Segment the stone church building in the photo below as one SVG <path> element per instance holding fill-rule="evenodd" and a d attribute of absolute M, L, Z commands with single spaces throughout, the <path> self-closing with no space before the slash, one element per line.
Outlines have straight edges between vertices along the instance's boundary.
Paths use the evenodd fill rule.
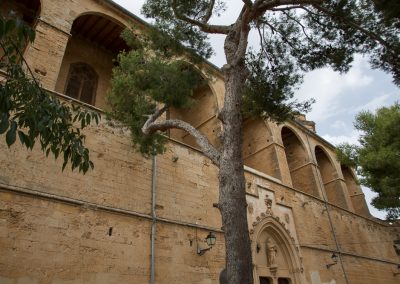
<path fill-rule="evenodd" d="M 99 126 L 93 125 L 85 131 L 95 169 L 84 175 L 67 170 L 61 172 L 62 161 L 46 156 L 37 148 L 30 152 L 17 143 L 8 150 L 4 137 L 0 140 L 0 284 L 46 284 L 181 283 L 218 284 L 223 277 L 225 246 L 219 211 L 212 206 L 218 199 L 218 170 L 197 148 L 192 138 L 182 131 L 169 131 L 168 152 L 153 159 L 144 158 L 133 150 L 129 134 L 111 126 L 103 119 Z M 314 124 L 301 116 L 281 125 L 261 120 L 244 120 L 243 150 L 247 191 L 249 232 L 251 236 L 255 284 L 383 283 L 400 283 L 399 252 L 395 247 L 400 244 L 399 227 L 377 219 L 371 216 L 353 170 L 341 165 L 335 157 L 334 147 L 316 134 Z M 71 101 L 101 112 L 107 108 L 106 95 L 117 52 L 128 48 L 119 35 L 123 28 L 132 24 L 144 33 L 148 25 L 110 0 L 0 0 L 0 10 L 3 15 L 13 11 L 36 30 L 36 40 L 23 51 L 31 68 L 46 90 L 63 100 Z M 171 110 L 169 115 L 185 120 L 206 133 L 212 143 L 218 144 L 217 136 L 220 128 L 216 115 L 223 102 L 224 88 L 223 79 L 219 69 L 205 61 L 203 68 L 214 75 L 208 86 L 196 91 L 194 109 Z M 209 249 L 206 236 L 216 236 L 215 244 Z"/>

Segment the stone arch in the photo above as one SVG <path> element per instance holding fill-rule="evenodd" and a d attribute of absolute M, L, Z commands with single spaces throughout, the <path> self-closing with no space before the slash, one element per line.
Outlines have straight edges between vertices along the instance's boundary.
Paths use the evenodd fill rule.
<path fill-rule="evenodd" d="M 220 122 L 217 118 L 218 108 L 218 104 L 216 95 L 207 80 L 208 79 L 199 69 L 198 71 L 206 82 L 202 86 L 195 89 L 192 97 L 195 102 L 193 106 L 186 108 L 178 109 L 170 107 L 167 114 L 167 119 L 179 119 L 189 123 L 204 134 L 206 135 L 209 140 L 214 146 L 219 147 L 220 143 L 218 137 L 221 130 L 221 126 Z M 170 138 L 181 142 L 191 146 L 197 148 L 198 146 L 193 137 L 183 130 L 177 129 L 170 129 L 169 134 Z"/>
<path fill-rule="evenodd" d="M 314 150 L 316 160 L 326 197 L 329 202 L 346 209 L 349 209 L 347 199 L 340 179 L 338 173 L 330 156 L 322 146 L 317 145 Z"/>
<path fill-rule="evenodd" d="M 306 149 L 307 149 L 301 139 L 294 130 L 287 126 L 283 126 L 281 130 L 281 137 L 285 152 L 286 159 L 292 182 L 294 188 L 315 196 L 319 197 L 318 188 L 314 176 L 313 169 L 313 165 Z"/>
<path fill-rule="evenodd" d="M 276 149 L 276 144 L 273 140 L 272 132 L 265 120 L 248 118 L 243 123 L 243 143 L 242 154 L 245 165 L 259 171 L 276 178 L 281 179 L 279 164 Z"/>
<path fill-rule="evenodd" d="M 352 203 L 354 210 L 355 213 L 365 216 L 370 216 L 369 210 L 366 202 L 364 194 L 360 186 L 357 182 L 357 179 L 355 175 L 353 170 L 346 166 L 342 165 L 341 164 L 341 169 L 346 186 L 348 195 L 349 195 L 351 203 Z"/>
<path fill-rule="evenodd" d="M 70 32 L 72 36 L 69 38 L 63 58 L 57 81 L 55 90 L 61 93 L 66 90 L 68 78 L 68 73 L 71 67 L 74 62 L 82 62 L 91 66 L 98 75 L 98 85 L 95 96 L 95 100 L 92 101 L 92 104 L 102 108 L 106 108 L 106 93 L 110 86 L 110 81 L 115 59 L 119 51 L 129 49 L 128 45 L 120 38 L 120 34 L 125 27 L 120 21 L 105 14 L 97 12 L 85 12 L 76 17 L 72 24 Z"/>
<path fill-rule="evenodd" d="M 303 283 L 303 269 L 300 257 L 299 249 L 295 244 L 295 240 L 291 235 L 289 230 L 285 227 L 285 223 L 280 221 L 279 218 L 272 215 L 264 215 L 260 218 L 259 216 L 256 222 L 253 223 L 253 229 L 250 231 L 252 244 L 252 255 L 254 267 L 254 283 L 259 284 L 261 279 L 271 279 L 271 283 L 275 283 L 279 278 L 290 279 L 290 283 L 294 284 Z"/>

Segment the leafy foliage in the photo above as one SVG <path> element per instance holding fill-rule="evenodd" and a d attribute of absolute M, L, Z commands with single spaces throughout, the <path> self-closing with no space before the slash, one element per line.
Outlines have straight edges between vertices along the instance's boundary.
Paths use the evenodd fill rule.
<path fill-rule="evenodd" d="M 155 18 L 156 22 L 155 28 L 156 28 L 160 34 L 160 31 L 183 46 L 204 58 L 209 58 L 213 52 L 208 40 L 208 35 L 200 30 L 199 28 L 193 25 L 188 25 L 187 23 L 176 18 L 172 9 L 170 0 L 162 0 L 160 1 L 148 1 L 143 7 L 142 11 L 146 17 Z M 179 12 L 193 18 L 198 19 L 204 17 L 206 14 L 209 1 L 201 0 L 188 0 L 186 1 L 180 1 Z M 223 3 L 220 2 L 216 5 L 215 12 L 223 11 L 225 7 Z M 168 41 L 161 44 L 165 45 Z"/>
<path fill-rule="evenodd" d="M 253 28 L 259 29 L 261 49 L 264 58 L 271 62 L 285 58 L 290 58 L 296 70 L 308 71 L 328 65 L 334 69 L 341 72 L 349 70 L 355 52 L 369 55 L 373 68 L 379 68 L 393 75 L 395 84 L 400 84 L 400 50 L 398 26 L 398 21 L 387 21 L 384 25 L 384 14 L 375 12 L 374 3 L 370 0 L 331 0 L 321 1 L 321 5 L 298 5 L 298 9 L 286 9 L 266 11 L 252 21 Z M 148 0 L 143 8 L 145 15 L 156 19 L 156 27 L 166 33 L 174 37 L 179 42 L 191 42 L 190 46 L 202 55 L 210 53 L 206 44 L 207 34 L 198 27 L 175 16 L 172 6 L 175 5 L 179 13 L 189 18 L 201 21 L 207 12 L 209 1 L 198 1 Z M 214 13 L 219 13 L 224 6 L 222 2 L 214 8 Z M 295 86 L 296 81 L 288 80 L 287 86 Z"/>
<path fill-rule="evenodd" d="M 247 59 L 247 64 L 250 74 L 246 82 L 245 89 L 243 93 L 243 116 L 260 117 L 265 119 L 269 119 L 280 122 L 292 117 L 296 112 L 305 113 L 309 111 L 314 100 L 312 99 L 305 102 L 300 102 L 293 100 L 294 90 L 292 87 L 298 85 L 302 80 L 302 76 L 296 71 L 293 62 L 286 57 L 282 57 L 277 60 L 269 61 L 266 53 L 259 53 L 257 54 L 249 53 Z"/>
<path fill-rule="evenodd" d="M 387 210 L 389 219 L 400 218 L 400 178 L 399 174 L 400 170 L 400 105 L 397 103 L 391 107 L 384 107 L 379 109 L 376 114 L 369 112 L 362 112 L 356 116 L 355 129 L 362 131 L 362 134 L 359 139 L 360 146 L 355 145 L 343 144 L 338 147 L 339 159 L 343 164 L 351 166 L 358 165 L 358 173 L 362 176 L 360 183 L 370 188 L 379 195 L 373 199 L 372 203 L 376 208 Z"/>
<path fill-rule="evenodd" d="M 122 53 L 118 55 L 118 66 L 113 69 L 112 83 L 112 87 L 109 93 L 108 100 L 112 108 L 109 116 L 121 122 L 123 126 L 127 126 L 131 129 L 133 143 L 142 154 L 151 155 L 164 152 L 164 146 L 166 139 L 162 134 L 158 133 L 147 135 L 143 134 L 142 128 L 149 116 L 156 110 L 157 106 L 166 105 L 169 107 L 180 108 L 191 106 L 194 102 L 191 97 L 195 88 L 203 84 L 204 81 L 193 65 L 181 60 L 174 60 L 170 59 L 171 51 L 170 47 L 163 44 L 162 48 L 154 49 L 155 45 L 160 38 L 151 36 L 140 36 L 133 34 L 128 28 L 123 34 L 125 41 L 132 47 L 131 51 Z"/>
<path fill-rule="evenodd" d="M 400 25 L 400 2 L 397 0 L 373 0 L 375 7 L 376 10 L 382 12 L 384 17 L 385 21 L 389 22 L 393 21 L 397 21 L 397 24 L 396 24 L 399 29 Z"/>
<path fill-rule="evenodd" d="M 5 134 L 6 142 L 9 147 L 15 143 L 17 139 L 28 149 L 32 149 L 37 141 L 48 157 L 51 152 L 56 159 L 62 154 L 64 161 L 62 167 L 63 171 L 70 160 L 72 170 L 78 168 L 79 172 L 85 173 L 94 166 L 89 157 L 89 150 L 84 145 L 85 136 L 80 131 L 95 120 L 97 124 L 101 115 L 72 105 L 72 109 L 66 103 L 62 103 L 57 99 L 52 97 L 42 89 L 31 73 L 31 77 L 27 76 L 23 66 L 24 60 L 21 52 L 28 42 L 33 42 L 35 35 L 34 31 L 18 19 L 12 18 L 8 19 L 0 18 L 0 68 L 5 71 L 6 80 L 0 84 L 0 134 Z M 73 126 L 75 122 L 80 124 L 81 129 Z M 25 66 L 29 71 L 29 66 Z"/>

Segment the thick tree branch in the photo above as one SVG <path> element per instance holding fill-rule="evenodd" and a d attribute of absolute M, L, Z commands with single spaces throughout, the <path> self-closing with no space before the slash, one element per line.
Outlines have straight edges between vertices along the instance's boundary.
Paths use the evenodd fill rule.
<path fill-rule="evenodd" d="M 244 5 L 235 26 L 236 30 L 236 34 L 240 36 L 238 36 L 238 41 L 235 53 L 233 57 L 233 59 L 230 63 L 231 65 L 235 65 L 241 60 L 244 58 L 247 49 L 248 43 L 248 36 L 250 31 L 250 27 L 249 25 L 251 20 L 251 16 L 252 10 L 250 6 Z"/>
<path fill-rule="evenodd" d="M 291 5 L 293 6 L 289 6 L 280 8 L 274 8 L 270 10 L 276 12 L 281 11 L 286 11 L 296 9 L 302 8 L 304 6 L 300 5 Z"/>
<path fill-rule="evenodd" d="M 280 6 L 289 6 L 294 5 L 299 6 L 303 5 L 320 4 L 324 2 L 321 0 L 272 0 L 268 1 L 262 0 L 258 0 L 254 6 L 255 6 L 256 10 L 262 14 L 263 13 L 267 10 L 268 10 L 279 7 Z"/>
<path fill-rule="evenodd" d="M 202 20 L 202 21 L 205 25 L 210 19 L 212 15 L 213 9 L 215 4 L 215 0 L 211 0 L 207 10 L 206 14 Z"/>
<path fill-rule="evenodd" d="M 168 105 L 164 105 L 162 108 L 158 109 L 151 115 L 150 114 L 147 120 L 144 125 L 143 124 L 142 130 L 144 134 L 149 134 L 151 133 L 146 133 L 146 129 L 148 129 L 149 125 L 156 121 L 168 108 Z"/>
<path fill-rule="evenodd" d="M 250 0 L 242 0 L 247 7 L 251 8 L 253 4 L 254 3 Z"/>
<path fill-rule="evenodd" d="M 150 115 L 148 119 L 142 128 L 142 132 L 147 135 L 153 134 L 157 131 L 163 131 L 174 128 L 183 130 L 190 134 L 191 136 L 195 138 L 196 143 L 198 144 L 205 155 L 217 166 L 219 166 L 220 160 L 220 153 L 210 142 L 207 137 L 194 127 L 188 123 L 181 120 L 173 119 L 164 120 L 156 122 L 157 118 L 159 118 L 165 111 L 169 107 L 165 106 L 162 108 L 157 110 L 154 114 Z"/>
<path fill-rule="evenodd" d="M 198 27 L 204 32 L 209 33 L 226 34 L 230 31 L 231 27 L 230 26 L 220 25 L 211 25 L 207 24 L 207 23 L 212 14 L 212 8 L 211 10 L 211 14 L 207 20 L 207 17 L 205 17 L 202 22 L 188 17 L 178 12 L 176 0 L 172 0 L 172 8 L 175 15 L 177 19 L 181 20 Z"/>

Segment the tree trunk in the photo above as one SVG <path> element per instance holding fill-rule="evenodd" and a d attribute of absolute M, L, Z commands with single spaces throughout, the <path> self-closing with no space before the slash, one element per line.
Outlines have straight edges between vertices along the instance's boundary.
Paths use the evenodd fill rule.
<path fill-rule="evenodd" d="M 244 172 L 242 154 L 242 118 L 240 110 L 242 102 L 242 93 L 247 71 L 244 62 L 233 65 L 223 69 L 225 80 L 225 101 L 220 117 L 223 124 L 222 142 L 223 146 L 220 162 L 219 181 L 219 187 L 220 191 L 219 200 L 219 208 L 222 216 L 222 220 L 225 237 L 227 275 L 229 284 L 253 284 L 251 249 L 247 218 L 247 208 Z"/>

